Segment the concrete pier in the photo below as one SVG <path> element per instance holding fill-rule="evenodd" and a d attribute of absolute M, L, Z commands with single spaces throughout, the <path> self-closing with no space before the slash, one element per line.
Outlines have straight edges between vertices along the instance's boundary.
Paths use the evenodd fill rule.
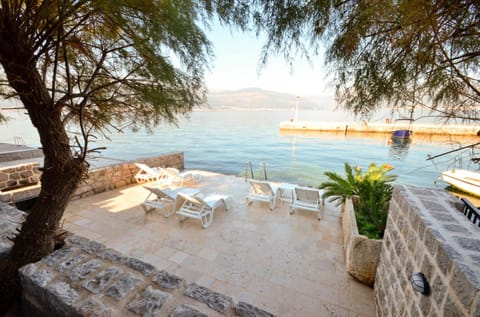
<path fill-rule="evenodd" d="M 470 136 L 477 136 L 477 134 L 480 130 L 480 125 L 459 125 L 423 124 L 415 123 L 411 124 L 399 123 L 394 123 L 344 122 L 323 122 L 301 121 L 284 121 L 280 123 L 280 131 L 287 131 L 321 132 L 328 132 L 347 133 L 351 132 L 362 133 L 390 133 L 395 130 L 405 129 L 412 130 L 414 134 L 431 135 L 447 135 Z"/>

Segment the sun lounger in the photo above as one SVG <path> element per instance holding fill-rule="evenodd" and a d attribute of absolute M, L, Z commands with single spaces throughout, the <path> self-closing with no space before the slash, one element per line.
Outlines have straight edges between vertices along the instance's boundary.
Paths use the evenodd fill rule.
<path fill-rule="evenodd" d="M 135 165 L 140 169 L 134 177 L 137 182 L 138 183 L 156 181 L 165 176 L 161 168 L 155 167 L 151 167 L 145 164 L 141 163 L 135 163 Z"/>
<path fill-rule="evenodd" d="M 182 186 L 186 183 L 190 183 L 195 182 L 195 178 L 192 172 L 180 172 L 178 169 L 169 167 L 168 168 L 156 167 L 149 167 L 148 165 L 141 163 L 134 163 L 140 169 L 138 173 L 134 176 L 135 180 L 139 183 L 146 182 L 151 182 L 155 181 L 160 185 L 177 185 Z"/>
<path fill-rule="evenodd" d="M 290 214 L 294 214 L 297 209 L 301 209 L 318 213 L 318 220 L 322 219 L 320 215 L 321 210 L 321 206 L 324 205 L 324 200 L 319 190 L 314 188 L 296 186 L 294 189 L 294 195 Z"/>
<path fill-rule="evenodd" d="M 250 205 L 254 201 L 268 202 L 270 210 L 274 210 L 278 192 L 278 186 L 268 182 L 262 181 L 250 180 L 250 189 L 249 193 L 246 198 L 248 205 Z"/>
<path fill-rule="evenodd" d="M 168 217 L 174 213 L 178 195 L 180 193 L 191 195 L 197 194 L 199 192 L 197 189 L 191 188 L 164 189 L 152 187 L 144 186 L 150 193 L 142 204 L 142 207 L 145 211 L 147 213 L 154 209 L 162 209 L 165 217 Z"/>
<path fill-rule="evenodd" d="M 226 195 L 212 194 L 209 195 L 204 198 L 199 195 L 188 195 L 183 193 L 179 193 L 178 197 L 184 200 L 181 206 L 176 213 L 178 216 L 180 221 L 182 221 L 186 218 L 200 219 L 203 228 L 207 228 L 213 221 L 214 213 L 216 209 L 222 206 L 224 207 L 225 211 L 229 211 L 226 200 L 231 197 Z"/>
<path fill-rule="evenodd" d="M 192 172 L 180 172 L 178 169 L 174 168 L 166 168 L 162 171 L 166 176 L 166 180 L 165 181 L 161 180 L 163 182 L 168 182 L 171 184 L 177 184 L 183 187 L 184 183 L 195 183 L 196 180 Z"/>

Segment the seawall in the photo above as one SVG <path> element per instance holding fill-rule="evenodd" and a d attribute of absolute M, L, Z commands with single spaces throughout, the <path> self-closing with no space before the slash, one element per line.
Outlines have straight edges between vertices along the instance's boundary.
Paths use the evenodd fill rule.
<path fill-rule="evenodd" d="M 428 124 L 422 124 L 414 123 L 410 125 L 402 123 L 372 123 L 364 122 L 360 123 L 354 122 L 324 122 L 302 121 L 284 121 L 280 123 L 280 131 L 294 131 L 317 132 L 331 132 L 346 133 L 350 132 L 363 133 L 390 133 L 395 130 L 400 130 L 407 129 L 413 131 L 414 134 L 429 135 L 447 135 L 470 136 L 477 136 L 477 134 L 480 130 L 480 126 L 476 125 L 450 125 Z"/>

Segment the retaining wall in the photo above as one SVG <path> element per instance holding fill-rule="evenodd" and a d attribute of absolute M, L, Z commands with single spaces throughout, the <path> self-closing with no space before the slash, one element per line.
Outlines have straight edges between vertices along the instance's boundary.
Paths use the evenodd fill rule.
<path fill-rule="evenodd" d="M 465 217 L 461 211 L 463 203 L 445 191 L 405 186 L 396 186 L 390 204 L 389 215 L 375 281 L 375 302 L 378 316 L 413 316 L 469 316 L 476 317 L 480 316 L 480 228 Z M 410 281 L 411 274 L 423 271 L 430 285 L 431 293 L 427 296 L 414 291 Z"/>
<path fill-rule="evenodd" d="M 89 173 L 89 177 L 81 182 L 72 199 L 77 199 L 89 196 L 131 184 L 135 182 L 134 176 L 140 169 L 133 163 L 137 162 L 144 163 L 153 167 L 157 166 L 164 167 L 174 167 L 182 170 L 184 167 L 184 152 L 173 152 L 154 157 L 144 158 L 140 158 L 134 161 L 124 162 L 117 164 L 113 164 L 108 166 L 90 170 Z"/>
<path fill-rule="evenodd" d="M 39 163 L 28 163 L 26 164 L 21 164 L 14 166 L 0 168 L 0 191 L 3 191 L 22 186 L 34 184 L 38 183 L 40 179 L 41 173 L 39 170 Z"/>
<path fill-rule="evenodd" d="M 142 158 L 132 161 L 117 163 L 89 170 L 88 178 L 81 181 L 76 191 L 71 199 L 78 199 L 131 184 L 135 182 L 134 176 L 140 169 L 133 163 L 138 162 L 144 163 L 150 166 L 170 167 L 174 167 L 181 170 L 184 168 L 184 156 L 183 152 L 173 152 L 154 157 Z M 37 197 L 41 189 L 39 181 L 41 174 L 39 170 L 39 163 L 29 163 L 0 169 L 0 202 L 13 203 L 30 199 Z M 22 186 L 15 189 L 11 189 L 19 186 Z"/>

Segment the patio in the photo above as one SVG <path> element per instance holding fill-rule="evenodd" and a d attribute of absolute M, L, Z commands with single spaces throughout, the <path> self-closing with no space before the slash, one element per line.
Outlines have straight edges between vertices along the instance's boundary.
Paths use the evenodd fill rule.
<path fill-rule="evenodd" d="M 221 193 L 233 195 L 233 203 L 230 212 L 216 211 L 213 224 L 203 230 L 198 220 L 188 219 L 181 223 L 175 216 L 165 218 L 161 212 L 156 210 L 146 214 L 140 205 L 149 193 L 142 185 L 136 184 L 70 202 L 64 217 L 64 228 L 77 234 L 98 241 L 127 255 L 133 256 L 180 276 L 187 280 L 240 300 L 248 302 L 279 316 L 346 316 L 369 317 L 375 315 L 373 290 L 357 282 L 347 274 L 345 269 L 339 209 L 327 202 L 324 209 L 322 220 L 318 221 L 314 213 L 299 211 L 290 216 L 288 204 L 278 202 L 274 210 L 270 212 L 266 203 L 255 202 L 248 207 L 245 200 L 250 185 L 241 178 L 200 171 L 194 172 L 202 177 L 194 186 L 204 193 Z"/>

